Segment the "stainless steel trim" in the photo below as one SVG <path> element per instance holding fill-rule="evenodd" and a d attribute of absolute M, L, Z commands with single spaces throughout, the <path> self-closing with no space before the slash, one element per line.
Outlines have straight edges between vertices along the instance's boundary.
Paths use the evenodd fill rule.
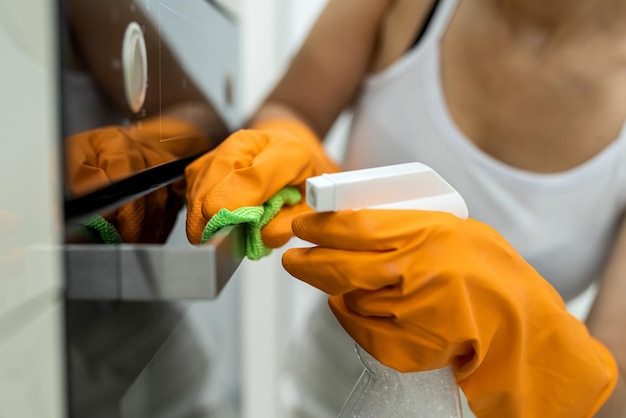
<path fill-rule="evenodd" d="M 206 244 L 199 246 L 137 244 L 107 245 L 96 244 L 92 245 L 65 245 L 67 287 L 65 291 L 69 300 L 102 300 L 155 301 L 193 299 L 211 299 L 216 298 L 237 269 L 245 255 L 245 228 L 242 224 L 223 228 Z"/>

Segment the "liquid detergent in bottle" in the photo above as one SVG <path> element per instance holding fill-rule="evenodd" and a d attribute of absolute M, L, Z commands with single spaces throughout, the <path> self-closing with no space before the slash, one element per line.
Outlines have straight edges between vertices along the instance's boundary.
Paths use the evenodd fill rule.
<path fill-rule="evenodd" d="M 420 163 L 402 164 L 322 175 L 308 179 L 306 185 L 306 203 L 318 212 L 365 208 L 372 209 L 402 209 L 431 210 L 448 212 L 465 219 L 468 215 L 468 209 L 460 194 L 430 167 Z M 402 373 L 382 364 L 357 344 L 355 344 L 357 356 L 364 366 L 364 370 L 340 412 L 339 418 L 462 418 L 459 389 L 453 372 L 450 366 L 440 369 L 422 372 Z"/>

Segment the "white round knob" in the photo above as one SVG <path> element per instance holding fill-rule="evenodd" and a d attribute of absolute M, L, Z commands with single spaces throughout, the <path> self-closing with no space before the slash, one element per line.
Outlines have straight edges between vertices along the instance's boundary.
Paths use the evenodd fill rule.
<path fill-rule="evenodd" d="M 147 54 L 145 41 L 143 36 L 143 32 L 139 24 L 135 22 L 131 22 L 126 29 L 123 41 L 122 52 L 122 67 L 127 104 L 133 113 L 139 112 L 143 106 L 146 94 L 147 86 Z"/>

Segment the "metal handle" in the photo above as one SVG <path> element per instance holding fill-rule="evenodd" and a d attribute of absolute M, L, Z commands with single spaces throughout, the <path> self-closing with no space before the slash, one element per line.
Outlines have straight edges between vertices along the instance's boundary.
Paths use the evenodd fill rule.
<path fill-rule="evenodd" d="M 67 298 L 71 300 L 114 300 L 137 301 L 156 301 L 190 299 L 212 299 L 216 297 L 238 268 L 245 255 L 245 230 L 243 225 L 224 227 L 212 239 L 202 246 L 159 245 L 141 244 L 103 245 L 99 244 L 85 245 L 70 244 L 65 246 Z"/>

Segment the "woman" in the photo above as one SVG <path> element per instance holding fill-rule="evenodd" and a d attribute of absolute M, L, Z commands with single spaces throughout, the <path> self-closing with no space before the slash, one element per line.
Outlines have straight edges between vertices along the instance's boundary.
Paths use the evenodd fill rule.
<path fill-rule="evenodd" d="M 476 416 L 626 416 L 626 386 L 622 372 L 626 367 L 626 228 L 621 220 L 626 200 L 626 133 L 622 132 L 626 113 L 626 26 L 626 2 L 622 0 L 587 1 L 501 0 L 408 0 L 365 2 L 357 0 L 331 0 L 283 78 L 249 123 L 250 130 L 241 131 L 188 168 L 188 237 L 196 243 L 205 224 L 218 209 L 262 204 L 286 185 L 301 185 L 305 178 L 333 170 L 332 162 L 322 155 L 316 138 L 323 138 L 343 109 L 355 106 L 344 170 L 419 160 L 435 169 L 465 197 L 473 222 L 458 222 L 436 214 L 321 214 L 296 216 L 294 233 L 320 246 L 316 251 L 289 250 L 282 261 L 289 272 L 330 294 L 331 309 L 349 334 L 388 365 L 413 371 L 451 364 Z M 359 259 L 349 257 L 379 249 L 392 254 L 387 261 L 397 268 L 395 280 L 373 283 L 370 276 L 341 282 Z M 468 303 L 462 308 L 420 305 L 425 269 L 434 277 L 455 276 L 439 287 Z M 289 240 L 291 219 L 307 208 L 300 204 L 284 208 L 262 231 L 265 244 L 277 248 Z M 599 291 L 585 326 L 568 316 L 552 291 L 569 301 L 596 280 Z M 439 324 L 447 313 L 475 318 L 459 330 L 429 329 L 419 334 L 425 322 Z M 446 249 L 444 262 L 452 260 L 449 271 L 438 264 L 415 266 L 435 246 Z M 443 231 L 455 233 L 416 244 L 414 237 Z M 384 343 L 386 331 L 403 348 L 398 352 Z M 423 351 L 434 341 L 423 336 L 437 334 L 437 350 Z M 358 243 L 347 234 L 345 225 L 355 225 Z M 389 292 L 409 288 L 416 298 Z M 550 372 L 540 371 L 538 358 L 545 360 Z M 495 292 L 475 291 L 478 282 Z M 414 316 L 423 308 L 435 317 Z M 393 252 L 382 245 L 394 241 Z M 384 238 L 380 228 L 392 228 Z M 401 221 L 406 228 L 393 229 Z"/>

